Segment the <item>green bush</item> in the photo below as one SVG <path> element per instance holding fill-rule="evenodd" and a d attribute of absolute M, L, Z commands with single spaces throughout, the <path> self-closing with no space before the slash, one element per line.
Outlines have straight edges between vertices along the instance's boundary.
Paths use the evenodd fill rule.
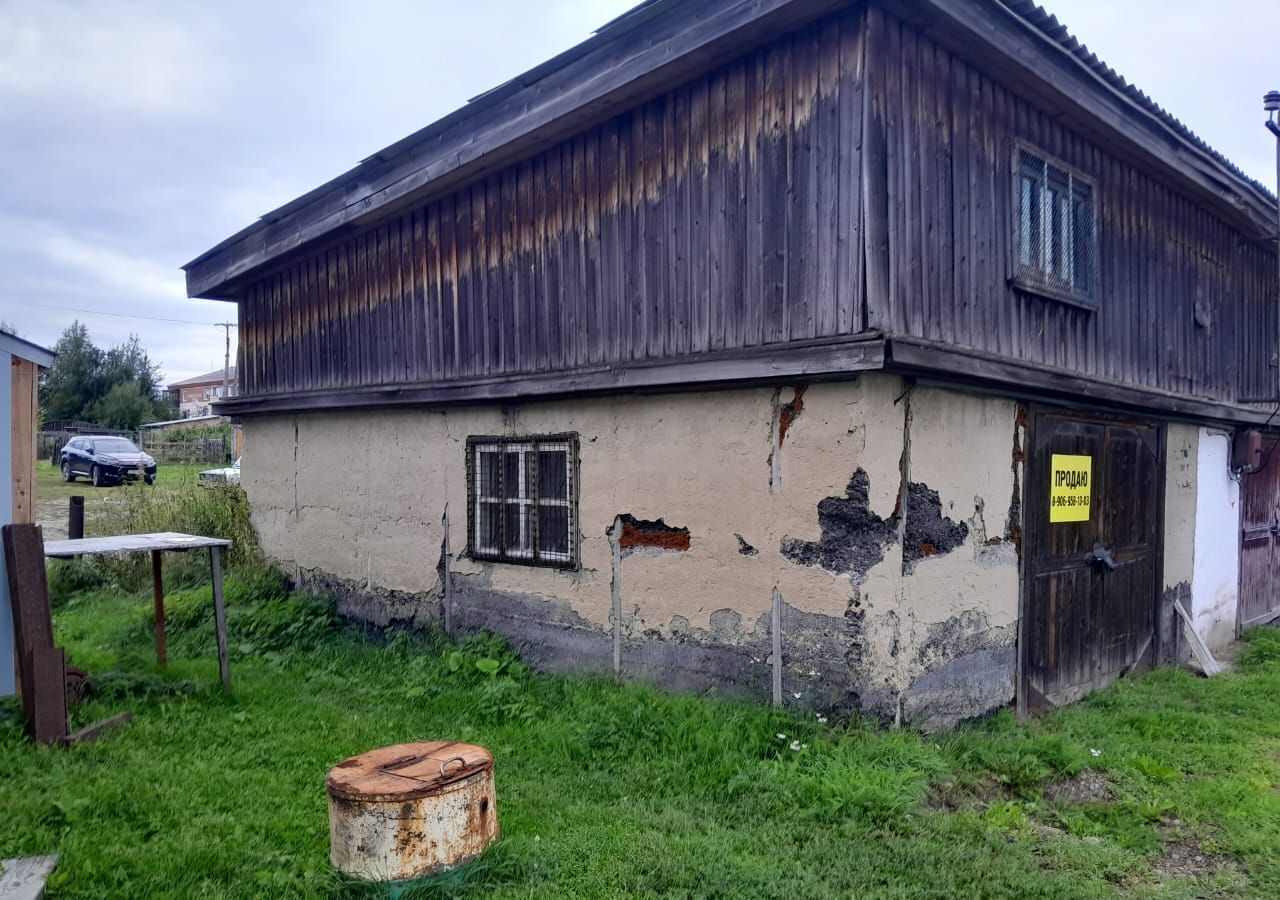
<path fill-rule="evenodd" d="M 232 655 L 241 657 L 315 648 L 340 628 L 336 608 L 331 598 L 290 590 L 282 575 L 270 569 L 262 568 L 232 575 L 223 583 L 229 633 L 234 636 L 230 649 Z M 211 586 L 204 585 L 176 590 L 166 596 L 166 629 L 171 646 L 203 652 L 214 639 L 214 609 Z M 134 625 L 122 638 L 129 643 L 154 635 L 154 618 L 150 609 L 143 607 L 138 610 Z"/>
<path fill-rule="evenodd" d="M 242 489 L 236 486 L 201 487 L 194 481 L 173 486 L 151 487 L 135 483 L 113 493 L 112 501 L 91 519 L 89 525 L 93 536 L 174 531 L 226 539 L 233 543 L 223 557 L 227 566 L 246 571 L 261 570 L 264 565 L 256 533 L 250 521 L 249 503 Z M 95 557 L 93 564 L 109 581 L 128 591 L 138 590 L 150 582 L 150 561 L 146 554 Z M 199 584 L 208 580 L 208 563 L 205 553 L 167 554 L 164 561 L 166 583 L 169 587 Z"/>
<path fill-rule="evenodd" d="M 48 590 L 51 607 L 55 611 L 63 607 L 69 599 L 77 594 L 98 589 L 107 585 L 109 580 L 101 569 L 86 560 L 50 560 L 47 565 L 47 574 Z"/>

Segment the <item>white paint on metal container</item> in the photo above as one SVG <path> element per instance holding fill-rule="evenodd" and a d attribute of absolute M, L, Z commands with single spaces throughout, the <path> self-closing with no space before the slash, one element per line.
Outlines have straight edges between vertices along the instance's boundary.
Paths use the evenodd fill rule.
<path fill-rule="evenodd" d="M 427 742 L 397 745 L 374 750 L 349 759 L 332 768 L 326 780 L 329 800 L 331 864 L 346 875 L 373 881 L 397 881 L 423 877 L 455 867 L 479 855 L 499 836 L 492 755 L 480 746 L 452 742 Z"/>

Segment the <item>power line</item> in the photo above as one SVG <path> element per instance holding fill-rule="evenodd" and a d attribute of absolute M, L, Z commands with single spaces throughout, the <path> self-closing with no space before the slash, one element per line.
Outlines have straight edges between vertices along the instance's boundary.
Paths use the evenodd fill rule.
<path fill-rule="evenodd" d="M 236 323 L 208 322 L 129 314 L 102 311 L 61 306 L 43 303 L 42 308 L 73 312 L 83 314 L 164 322 L 178 324 L 194 325 L 216 327 L 236 327 Z"/>

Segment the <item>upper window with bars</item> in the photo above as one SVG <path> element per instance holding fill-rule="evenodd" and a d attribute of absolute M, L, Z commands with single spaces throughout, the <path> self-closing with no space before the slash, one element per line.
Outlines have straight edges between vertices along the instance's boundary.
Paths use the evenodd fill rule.
<path fill-rule="evenodd" d="M 1025 148 L 1019 148 L 1017 155 L 1016 201 L 1017 209 L 1017 268 L 1015 285 L 1093 307 L 1097 304 L 1098 270 L 1094 184 L 1078 174 Z"/>
<path fill-rule="evenodd" d="M 577 435 L 520 438 L 470 437 L 467 443 L 468 499 L 468 548 L 472 558 L 534 565 L 569 567 L 577 565 Z"/>

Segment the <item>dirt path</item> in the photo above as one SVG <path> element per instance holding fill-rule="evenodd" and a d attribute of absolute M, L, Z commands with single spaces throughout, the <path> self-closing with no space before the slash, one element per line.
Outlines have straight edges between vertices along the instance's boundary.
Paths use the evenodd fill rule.
<path fill-rule="evenodd" d="M 68 537 L 69 506 L 69 497 L 53 497 L 45 499 L 37 499 L 36 510 L 36 523 L 43 527 L 43 535 L 46 540 L 60 540 Z M 85 512 L 86 520 L 90 519 L 110 501 L 101 497 L 85 496 Z"/>

